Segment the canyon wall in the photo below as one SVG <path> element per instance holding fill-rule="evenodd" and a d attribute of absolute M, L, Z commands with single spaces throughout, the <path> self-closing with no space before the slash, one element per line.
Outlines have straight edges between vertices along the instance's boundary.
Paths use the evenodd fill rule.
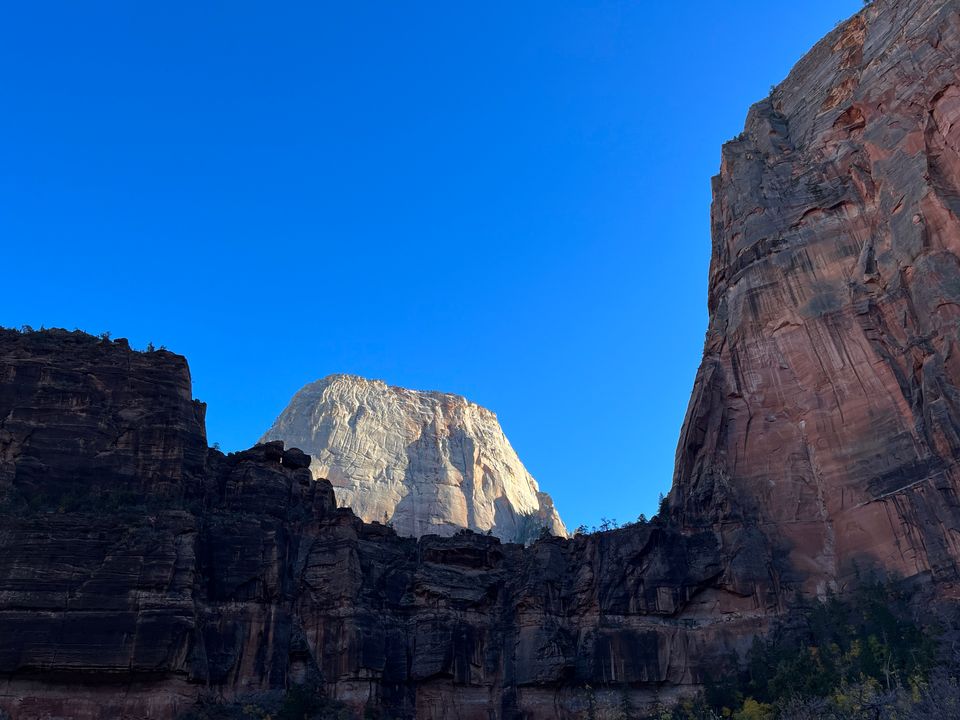
<path fill-rule="evenodd" d="M 591 707 L 620 706 L 625 699 L 638 708 L 687 693 L 734 648 L 744 649 L 778 609 L 778 594 L 767 569 L 775 560 L 754 530 L 737 530 L 724 551 L 711 530 L 687 531 L 662 521 L 589 536 L 543 539 L 528 548 L 476 533 L 404 539 L 382 523 L 363 523 L 349 508 L 337 508 L 330 482 L 311 478 L 309 456 L 278 441 L 226 456 L 205 446 L 202 405 L 192 400 L 186 361 L 170 352 L 135 353 L 126 344 L 63 331 L 27 333 L 0 330 L 0 454 L 3 470 L 0 503 L 0 708 L 16 718 L 176 718 L 200 700 L 244 703 L 299 685 L 318 688 L 359 714 L 370 707 L 393 719 L 579 718 Z"/>
<path fill-rule="evenodd" d="M 682 524 L 755 523 L 788 554 L 790 569 L 807 590 L 819 593 L 851 576 L 859 565 L 879 564 L 904 576 L 929 575 L 944 583 L 956 582 L 960 555 L 960 503 L 958 497 L 960 438 L 960 91 L 960 4 L 939 0 L 878 0 L 824 38 L 768 97 L 750 110 L 743 134 L 723 147 L 721 171 L 713 184 L 713 250 L 709 281 L 710 320 L 705 350 L 680 441 L 671 501 Z"/>

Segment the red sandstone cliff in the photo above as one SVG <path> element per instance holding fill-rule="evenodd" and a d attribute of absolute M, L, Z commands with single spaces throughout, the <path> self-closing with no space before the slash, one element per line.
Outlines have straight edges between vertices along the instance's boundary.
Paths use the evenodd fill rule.
<path fill-rule="evenodd" d="M 906 576 L 928 574 L 940 581 L 956 582 L 960 555 L 960 333 L 960 2 L 939 0 L 879 0 L 824 38 L 768 97 L 750 110 L 743 135 L 724 146 L 720 174 L 714 179 L 713 244 L 709 291 L 710 322 L 705 349 L 678 450 L 672 501 L 684 524 L 755 522 L 789 554 L 789 568 L 808 591 L 818 591 L 849 576 L 855 564 L 879 563 Z"/>

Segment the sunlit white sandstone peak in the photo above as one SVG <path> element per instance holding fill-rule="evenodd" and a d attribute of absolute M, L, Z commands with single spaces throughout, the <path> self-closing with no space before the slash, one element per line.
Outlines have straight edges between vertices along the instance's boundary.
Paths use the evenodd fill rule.
<path fill-rule="evenodd" d="M 463 527 L 492 533 L 508 541 L 525 541 L 545 527 L 555 534 L 567 534 L 549 496 L 539 491 L 536 481 L 524 467 L 503 432 L 494 413 L 455 394 L 409 390 L 352 375 L 336 374 L 308 384 L 297 393 L 261 440 L 282 440 L 311 454 L 313 477 L 331 480 L 340 506 L 349 506 L 365 521 L 389 522 L 401 535 L 418 536 L 431 533 L 450 535 Z"/>

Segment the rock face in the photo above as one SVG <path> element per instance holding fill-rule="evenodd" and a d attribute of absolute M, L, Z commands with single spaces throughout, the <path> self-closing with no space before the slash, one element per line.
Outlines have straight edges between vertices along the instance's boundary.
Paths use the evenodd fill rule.
<path fill-rule="evenodd" d="M 960 3 L 940 0 L 878 0 L 820 41 L 768 98 L 751 108 L 743 135 L 724 146 L 720 175 L 714 179 L 713 244 L 709 292 L 710 323 L 703 358 L 678 449 L 672 504 L 684 524 L 754 522 L 789 556 L 789 566 L 807 590 L 822 590 L 853 572 L 855 563 L 878 563 L 905 576 L 928 574 L 944 582 L 957 580 L 960 554 L 960 467 L 960 125 Z"/>
<path fill-rule="evenodd" d="M 404 538 L 380 523 L 365 524 L 347 508 L 337 508 L 330 482 L 312 480 L 308 455 L 275 441 L 229 456 L 205 447 L 202 405 L 192 401 L 187 363 L 168 352 L 136 353 L 123 341 L 103 341 L 78 333 L 0 331 L 0 453 L 4 468 L 0 522 L 0 709 L 19 719 L 176 718 L 201 698 L 244 702 L 300 684 L 321 689 L 360 715 L 368 707 L 398 719 L 580 718 L 593 707 L 645 706 L 687 692 L 733 648 L 744 648 L 777 607 L 777 592 L 769 578 L 770 554 L 752 529 L 733 530 L 724 549 L 713 532 L 655 523 L 585 537 L 544 539 L 529 548 L 468 532 L 449 537 Z"/>
<path fill-rule="evenodd" d="M 0 707 L 14 718 L 169 718 L 196 700 L 199 689 L 227 682 L 258 689 L 283 680 L 289 664 L 296 539 L 303 524 L 334 509 L 330 485 L 312 482 L 306 454 L 273 445 L 226 457 L 206 447 L 203 405 L 192 400 L 190 377 L 185 359 L 168 352 L 136 353 L 123 340 L 112 343 L 79 333 L 56 331 L 25 334 L 0 329 L 0 637 Z"/>
<path fill-rule="evenodd" d="M 363 520 L 389 523 L 400 535 L 417 537 L 427 534 L 450 535 L 462 528 L 491 533 L 503 539 L 521 543 L 535 537 L 543 526 L 556 535 L 567 534 L 548 494 L 540 492 L 536 482 L 523 466 L 500 427 L 495 414 L 459 396 L 445 393 L 413 391 L 350 375 L 332 375 L 301 388 L 260 441 L 282 440 L 312 455 L 311 469 L 315 478 L 326 478 L 333 484 L 339 505 L 349 507 Z"/>

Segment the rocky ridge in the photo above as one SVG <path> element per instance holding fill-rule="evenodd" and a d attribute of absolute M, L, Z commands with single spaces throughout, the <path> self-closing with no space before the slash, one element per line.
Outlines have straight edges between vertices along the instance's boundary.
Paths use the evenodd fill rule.
<path fill-rule="evenodd" d="M 362 520 L 388 523 L 401 535 L 418 537 L 427 534 L 451 535 L 462 528 L 491 533 L 503 539 L 522 543 L 536 537 L 542 527 L 559 536 L 567 532 L 549 497 L 526 470 L 504 434 L 494 413 L 455 394 L 413 391 L 353 375 L 331 375 L 301 388 L 260 441 L 282 440 L 311 454 L 313 476 L 331 481 L 340 506 L 350 507 Z"/>

